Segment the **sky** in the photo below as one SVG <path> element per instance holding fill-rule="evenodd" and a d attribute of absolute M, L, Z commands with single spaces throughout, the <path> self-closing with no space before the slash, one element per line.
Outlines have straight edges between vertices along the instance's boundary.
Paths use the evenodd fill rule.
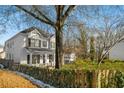
<path fill-rule="evenodd" d="M 53 32 L 53 28 L 50 27 L 38 21 L 31 17 L 27 17 L 23 12 L 16 10 L 16 8 L 12 6 L 0 6 L 0 45 L 4 45 L 5 41 L 12 37 L 16 34 L 23 30 L 33 26 L 40 28 L 46 31 L 54 33 Z M 97 26 L 100 28 L 104 27 L 104 21 L 105 21 L 102 16 L 106 16 L 107 18 L 105 19 L 109 18 L 110 23 L 115 21 L 115 19 L 116 15 L 117 15 L 121 16 L 121 20 L 123 20 L 124 12 L 118 12 L 120 11 L 120 7 L 118 10 L 117 7 L 109 6 L 100 6 L 99 10 L 96 9 L 96 10 L 92 11 L 92 7 L 96 7 L 94 6 L 93 6 L 89 8 L 89 6 L 79 6 L 74 10 L 76 11 L 72 12 L 73 19 L 69 18 L 71 19 L 68 18 L 70 22 L 74 21 L 78 21 L 79 22 L 84 23 L 88 26 L 90 27 Z M 50 10 L 49 15 L 51 18 L 55 18 L 54 15 L 54 11 L 49 8 L 50 7 L 45 6 L 46 10 L 43 11 L 46 12 Z M 99 11 L 99 13 L 98 15 L 95 11 Z M 121 6 L 121 9 L 123 9 L 123 6 Z M 85 15 L 84 13 L 85 11 Z M 81 11 L 78 11 L 79 10 Z M 4 33 L 1 33 L 2 32 Z"/>
<path fill-rule="evenodd" d="M 0 45 L 3 45 L 4 46 L 5 41 L 9 39 L 21 31 L 22 31 L 33 26 L 34 26 L 41 29 L 45 31 L 49 31 L 47 32 L 52 33 L 54 32 L 51 32 L 51 29 L 53 28 L 51 28 L 45 24 L 42 23 L 32 18 L 30 20 L 30 16 L 28 19 L 24 14 L 25 13 L 18 11 L 20 12 L 16 11 L 15 10 L 15 6 L 13 9 L 13 6 L 10 10 L 9 7 L 11 6 L 0 6 L 0 22 L 1 20 L 0 25 Z M 9 16 L 6 16 L 7 13 L 5 12 L 9 10 L 9 14 L 10 12 Z M 4 20 L 5 18 L 6 20 Z M 3 22 L 5 21 L 5 23 Z"/>

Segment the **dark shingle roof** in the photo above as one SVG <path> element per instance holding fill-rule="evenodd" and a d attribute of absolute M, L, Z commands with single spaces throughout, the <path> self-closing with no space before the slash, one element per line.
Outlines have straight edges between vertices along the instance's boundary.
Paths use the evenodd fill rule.
<path fill-rule="evenodd" d="M 7 40 L 6 42 L 12 39 L 21 33 L 28 33 L 36 29 L 40 32 L 38 33 L 42 33 L 40 34 L 47 38 L 51 38 L 51 37 L 55 35 L 53 34 L 51 34 L 36 27 L 31 27 L 29 28 L 24 30 L 18 33 L 14 36 Z"/>
<path fill-rule="evenodd" d="M 37 30 L 45 37 L 47 37 L 47 38 L 52 36 L 53 35 L 49 33 L 38 28 L 34 27 L 30 27 L 30 28 L 24 30 L 19 33 L 28 33 L 36 29 Z"/>

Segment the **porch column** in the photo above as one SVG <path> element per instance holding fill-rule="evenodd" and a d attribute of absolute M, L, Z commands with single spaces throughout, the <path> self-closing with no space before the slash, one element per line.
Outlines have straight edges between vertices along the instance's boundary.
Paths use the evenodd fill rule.
<path fill-rule="evenodd" d="M 30 53 L 30 63 L 28 64 L 32 65 L 32 53 Z"/>
<path fill-rule="evenodd" d="M 40 64 L 43 64 L 43 54 L 40 54 Z"/>
<path fill-rule="evenodd" d="M 55 52 L 53 55 L 54 59 L 53 62 L 53 66 L 55 66 Z"/>
<path fill-rule="evenodd" d="M 46 65 L 45 63 L 46 66 L 48 64 L 47 59 L 47 54 L 45 54 L 45 61 Z"/>

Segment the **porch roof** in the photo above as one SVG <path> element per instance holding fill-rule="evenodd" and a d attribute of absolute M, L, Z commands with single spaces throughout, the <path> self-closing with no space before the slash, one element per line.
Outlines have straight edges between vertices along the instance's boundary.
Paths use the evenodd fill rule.
<path fill-rule="evenodd" d="M 26 50 L 30 51 L 28 52 L 33 52 L 33 53 L 37 52 L 41 53 L 39 52 L 44 53 L 44 52 L 47 53 L 54 53 L 56 51 L 51 49 L 45 48 L 31 48 L 27 47 L 29 48 L 26 47 Z"/>

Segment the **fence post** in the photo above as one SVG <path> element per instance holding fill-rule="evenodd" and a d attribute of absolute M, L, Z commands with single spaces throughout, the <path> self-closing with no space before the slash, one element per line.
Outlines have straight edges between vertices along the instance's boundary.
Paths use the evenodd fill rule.
<path fill-rule="evenodd" d="M 97 83 L 98 73 L 97 69 L 96 72 L 94 69 L 92 72 L 93 74 L 92 79 L 93 77 L 92 82 L 92 88 L 96 88 L 97 87 Z"/>

